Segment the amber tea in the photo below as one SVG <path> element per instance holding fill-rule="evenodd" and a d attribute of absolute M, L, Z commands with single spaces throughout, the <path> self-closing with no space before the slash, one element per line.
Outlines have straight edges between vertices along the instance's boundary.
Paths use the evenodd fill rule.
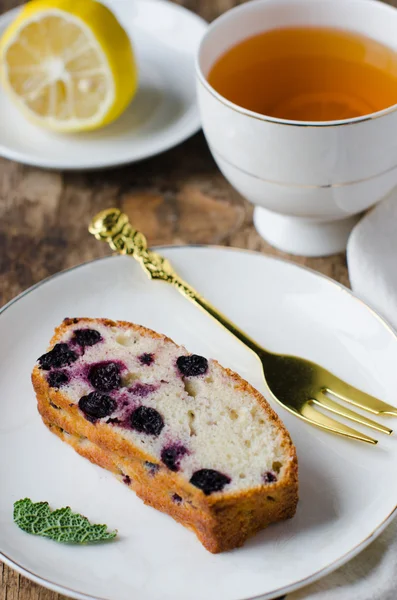
<path fill-rule="evenodd" d="M 325 121 L 354 118 L 382 110 L 397 103 L 397 54 L 394 50 L 360 34 L 336 29 L 307 27 L 303 28 L 285 28 L 268 31 L 244 40 L 233 47 L 217 60 L 209 74 L 208 81 L 221 95 L 243 108 L 276 118 L 304 121 Z"/>

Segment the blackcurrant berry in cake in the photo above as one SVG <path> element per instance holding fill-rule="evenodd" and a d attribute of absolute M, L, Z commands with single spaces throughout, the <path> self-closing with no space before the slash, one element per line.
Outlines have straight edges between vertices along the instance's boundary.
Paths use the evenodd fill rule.
<path fill-rule="evenodd" d="M 123 478 L 123 482 L 127 485 L 129 486 L 131 483 L 131 479 L 128 475 L 124 475 Z"/>
<path fill-rule="evenodd" d="M 109 416 L 116 409 L 117 405 L 114 399 L 105 394 L 96 391 L 90 393 L 79 400 L 79 407 L 85 415 L 91 419 L 100 419 Z"/>
<path fill-rule="evenodd" d="M 172 497 L 172 499 L 175 503 L 179 504 L 182 503 L 182 499 L 183 500 L 181 496 L 175 493 L 174 493 Z"/>
<path fill-rule="evenodd" d="M 194 472 L 190 480 L 193 485 L 203 491 L 205 495 L 210 495 L 211 493 L 221 491 L 225 486 L 231 482 L 230 477 L 212 469 L 202 469 Z"/>
<path fill-rule="evenodd" d="M 96 330 L 87 328 L 85 329 L 77 329 L 74 331 L 74 335 L 72 339 L 79 345 L 83 347 L 92 346 L 96 344 L 102 340 L 102 335 Z"/>
<path fill-rule="evenodd" d="M 145 353 L 141 355 L 138 358 L 141 364 L 144 365 L 150 366 L 154 361 L 154 355 L 151 353 Z"/>
<path fill-rule="evenodd" d="M 208 369 L 208 363 L 207 359 L 201 356 L 193 354 L 188 356 L 180 356 L 177 360 L 177 365 L 179 370 L 183 375 L 188 377 L 193 376 L 197 376 L 202 375 L 206 373 Z"/>
<path fill-rule="evenodd" d="M 103 362 L 91 366 L 88 374 L 88 378 L 92 386 L 97 390 L 107 392 L 119 388 L 121 385 L 120 366 L 116 363 L 112 362 Z"/>
<path fill-rule="evenodd" d="M 179 444 L 175 444 L 164 448 L 161 453 L 161 460 L 170 470 L 175 472 L 179 471 L 180 467 L 180 462 L 184 455 L 188 454 L 188 450 L 183 445 Z"/>
<path fill-rule="evenodd" d="M 160 467 L 156 463 L 148 462 L 150 461 L 145 461 L 144 465 L 147 470 L 148 470 L 150 475 L 153 476 L 159 471 Z"/>
<path fill-rule="evenodd" d="M 53 349 L 40 357 L 38 359 L 39 364 L 41 369 L 45 370 L 49 370 L 52 368 L 59 368 L 63 367 L 68 366 L 77 360 L 78 356 L 73 350 L 72 351 L 66 343 L 59 343 L 55 345 Z"/>
<path fill-rule="evenodd" d="M 130 418 L 130 423 L 132 428 L 140 433 L 144 433 L 155 436 L 159 436 L 164 426 L 164 422 L 162 417 L 158 411 L 150 407 L 144 406 L 140 406 L 131 413 Z"/>
<path fill-rule="evenodd" d="M 277 481 L 277 477 L 273 472 L 269 471 L 268 471 L 264 473 L 262 477 L 263 481 L 265 484 L 272 483 Z"/>
<path fill-rule="evenodd" d="M 55 370 L 49 373 L 47 379 L 49 386 L 55 388 L 59 388 L 65 385 L 69 382 L 69 377 L 67 373 L 63 371 L 59 371 Z"/>

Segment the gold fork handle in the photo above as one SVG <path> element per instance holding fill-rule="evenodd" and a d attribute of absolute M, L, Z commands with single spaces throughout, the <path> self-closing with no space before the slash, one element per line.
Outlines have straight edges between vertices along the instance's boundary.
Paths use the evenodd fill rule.
<path fill-rule="evenodd" d="M 184 296 L 208 314 L 225 328 L 247 347 L 257 355 L 268 353 L 224 315 L 176 273 L 168 260 L 148 249 L 146 239 L 143 234 L 133 229 L 130 224 L 127 216 L 118 209 L 112 208 L 98 213 L 91 222 L 88 230 L 99 240 L 106 241 L 112 249 L 119 253 L 133 256 L 141 265 L 149 277 L 154 280 L 161 280 L 172 285 Z"/>

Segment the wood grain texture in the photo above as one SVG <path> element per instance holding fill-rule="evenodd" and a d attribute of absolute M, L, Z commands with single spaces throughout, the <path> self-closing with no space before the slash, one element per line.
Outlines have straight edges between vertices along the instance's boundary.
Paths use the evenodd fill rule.
<path fill-rule="evenodd" d="M 162 155 L 135 165 L 102 172 L 82 173 L 66 173 L 36 169 L 0 159 L 0 306 L 28 287 L 46 277 L 63 269 L 108 254 L 107 246 L 97 243 L 87 232 L 88 221 L 97 211 L 110 206 L 117 206 L 126 211 L 134 224 L 146 234 L 150 244 L 182 244 L 195 243 L 227 245 L 259 251 L 269 255 L 284 257 L 317 270 L 343 283 L 348 284 L 345 255 L 314 259 L 287 256 L 270 247 L 257 234 L 252 223 L 252 207 L 227 183 L 218 170 L 207 148 L 203 135 L 199 133 L 180 146 Z M 0 600 L 60 600 L 62 597 L 31 582 L 0 563 Z M 237 0 L 176 0 L 210 21 L 226 10 L 241 2 Z M 0 13 L 22 4 L 22 0 L 0 0 Z"/>

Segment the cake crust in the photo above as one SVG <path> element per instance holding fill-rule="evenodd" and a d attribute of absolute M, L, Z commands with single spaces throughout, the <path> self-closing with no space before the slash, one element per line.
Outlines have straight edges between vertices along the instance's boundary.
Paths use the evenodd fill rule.
<path fill-rule="evenodd" d="M 145 503 L 171 516 L 180 523 L 194 531 L 201 542 L 210 552 L 217 553 L 239 547 L 251 536 L 270 524 L 294 516 L 298 499 L 298 468 L 295 448 L 286 429 L 277 415 L 259 392 L 237 374 L 220 366 L 225 375 L 234 381 L 236 389 L 249 394 L 261 408 L 280 434 L 283 451 L 288 458 L 281 477 L 277 481 L 249 489 L 220 492 L 207 495 L 187 481 L 182 475 L 167 468 L 151 455 L 121 436 L 110 426 L 103 421 L 91 422 L 84 417 L 77 404 L 71 403 L 63 390 L 50 387 L 44 372 L 36 365 L 33 370 L 32 381 L 36 393 L 39 411 L 46 426 L 54 433 L 90 461 L 112 472 L 132 488 Z M 81 318 L 77 319 L 65 319 L 57 329 L 50 343 L 50 348 L 60 341 L 71 327 L 94 327 L 99 324 L 108 327 L 121 327 L 147 337 L 173 343 L 169 338 L 141 326 L 130 323 L 110 320 Z"/>

